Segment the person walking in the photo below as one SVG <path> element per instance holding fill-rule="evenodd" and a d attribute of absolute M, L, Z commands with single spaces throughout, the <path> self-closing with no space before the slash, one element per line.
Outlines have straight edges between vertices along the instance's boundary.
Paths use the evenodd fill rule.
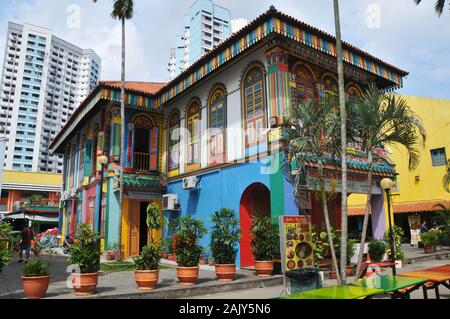
<path fill-rule="evenodd" d="M 18 263 L 24 262 L 23 261 L 23 252 L 25 249 L 26 253 L 26 259 L 27 259 L 26 263 L 27 263 L 30 255 L 31 246 L 31 242 L 34 236 L 33 230 L 26 224 L 23 229 L 21 233 L 21 240 L 19 254 L 19 259 Z"/>

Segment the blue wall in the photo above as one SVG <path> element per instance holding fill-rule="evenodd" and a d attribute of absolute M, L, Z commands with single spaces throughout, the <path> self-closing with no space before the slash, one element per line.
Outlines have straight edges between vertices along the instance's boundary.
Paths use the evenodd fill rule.
<path fill-rule="evenodd" d="M 178 201 L 181 206 L 181 215 L 189 214 L 198 219 L 202 220 L 209 231 L 211 227 L 210 215 L 221 208 L 229 208 L 234 210 L 239 219 L 239 207 L 241 198 L 247 187 L 254 183 L 261 183 L 270 189 L 270 175 L 261 174 L 261 168 L 265 165 L 257 163 L 240 164 L 226 168 L 220 169 L 197 175 L 200 179 L 198 190 L 183 190 L 181 180 L 174 181 L 169 183 L 167 193 L 173 193 L 178 195 Z M 200 242 L 201 245 L 209 249 L 210 234 L 208 233 Z M 236 264 L 239 268 L 240 262 L 240 254 L 238 251 Z"/>

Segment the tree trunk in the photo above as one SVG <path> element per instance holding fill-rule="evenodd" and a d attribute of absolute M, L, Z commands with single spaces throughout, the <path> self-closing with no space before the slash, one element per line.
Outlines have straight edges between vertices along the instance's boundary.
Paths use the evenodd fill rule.
<path fill-rule="evenodd" d="M 336 277 L 338 285 L 341 285 L 341 276 L 340 274 L 334 247 L 334 244 L 331 232 L 331 228 L 327 203 L 327 199 L 322 175 L 323 174 L 319 173 L 320 193 L 322 203 L 325 222 L 327 236 L 328 238 L 328 242 L 330 246 L 330 250 L 332 259 L 332 263 L 333 267 L 336 272 Z"/>
<path fill-rule="evenodd" d="M 123 258 L 122 250 L 122 220 L 123 198 L 123 192 L 124 184 L 123 186 L 124 176 L 125 154 L 124 146 L 125 132 L 125 20 L 126 19 L 122 18 L 122 48 L 121 83 L 121 105 L 120 109 L 121 117 L 121 130 L 120 153 L 120 173 L 119 190 L 120 188 L 119 197 L 119 210 L 120 208 L 119 217 L 119 228 L 118 241 L 120 252 L 120 260 L 124 259 Z"/>
<path fill-rule="evenodd" d="M 368 223 L 369 219 L 369 215 L 371 214 L 372 196 L 372 171 L 371 173 L 373 158 L 372 152 L 370 149 L 368 156 L 368 182 L 367 180 L 368 186 L 368 191 L 366 205 L 362 231 L 360 248 L 358 255 L 356 272 L 355 279 L 355 283 L 358 279 L 358 277 L 361 270 L 361 266 L 364 252 L 364 247 L 367 234 Z"/>
<path fill-rule="evenodd" d="M 339 96 L 341 123 L 341 160 L 342 180 L 341 203 L 341 255 L 340 257 L 342 284 L 346 284 L 347 251 L 348 224 L 347 207 L 347 159 L 346 155 L 347 149 L 346 106 L 345 93 L 344 72 L 342 51 L 341 32 L 340 23 L 339 4 L 339 0 L 334 0 L 334 11 L 336 34 L 336 42 L 337 58 L 338 74 Z"/>

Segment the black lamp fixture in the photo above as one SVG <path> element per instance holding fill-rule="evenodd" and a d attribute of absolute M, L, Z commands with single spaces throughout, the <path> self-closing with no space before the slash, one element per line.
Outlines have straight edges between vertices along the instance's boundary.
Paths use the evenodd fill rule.
<path fill-rule="evenodd" d="M 387 199 L 388 209 L 389 232 L 390 242 L 390 259 L 393 264 L 392 269 L 393 276 L 396 276 L 395 255 L 395 246 L 394 242 L 393 225 L 391 212 L 390 191 L 394 186 L 396 184 L 389 178 L 385 178 L 381 180 L 380 184 L 381 188 L 385 191 Z"/>

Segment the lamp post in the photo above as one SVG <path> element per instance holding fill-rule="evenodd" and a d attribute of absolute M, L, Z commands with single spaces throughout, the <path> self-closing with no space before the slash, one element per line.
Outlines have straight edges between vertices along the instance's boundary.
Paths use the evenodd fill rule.
<path fill-rule="evenodd" d="M 390 249 L 391 253 L 390 256 L 391 261 L 394 265 L 392 266 L 392 270 L 393 276 L 396 276 L 395 255 L 394 235 L 393 232 L 393 224 L 391 216 L 391 212 L 390 191 L 394 186 L 394 182 L 389 178 L 385 178 L 381 180 L 380 184 L 381 188 L 385 191 L 387 199 L 388 209 L 389 232 L 390 242 Z"/>
<path fill-rule="evenodd" d="M 99 164 L 101 165 L 100 178 L 100 197 L 98 210 L 99 214 L 98 226 L 97 227 L 98 234 L 102 233 L 101 232 L 101 222 L 102 208 L 103 182 L 104 168 L 106 164 L 107 166 L 108 160 L 108 159 L 106 155 L 102 155 L 97 158 L 98 165 Z"/>

